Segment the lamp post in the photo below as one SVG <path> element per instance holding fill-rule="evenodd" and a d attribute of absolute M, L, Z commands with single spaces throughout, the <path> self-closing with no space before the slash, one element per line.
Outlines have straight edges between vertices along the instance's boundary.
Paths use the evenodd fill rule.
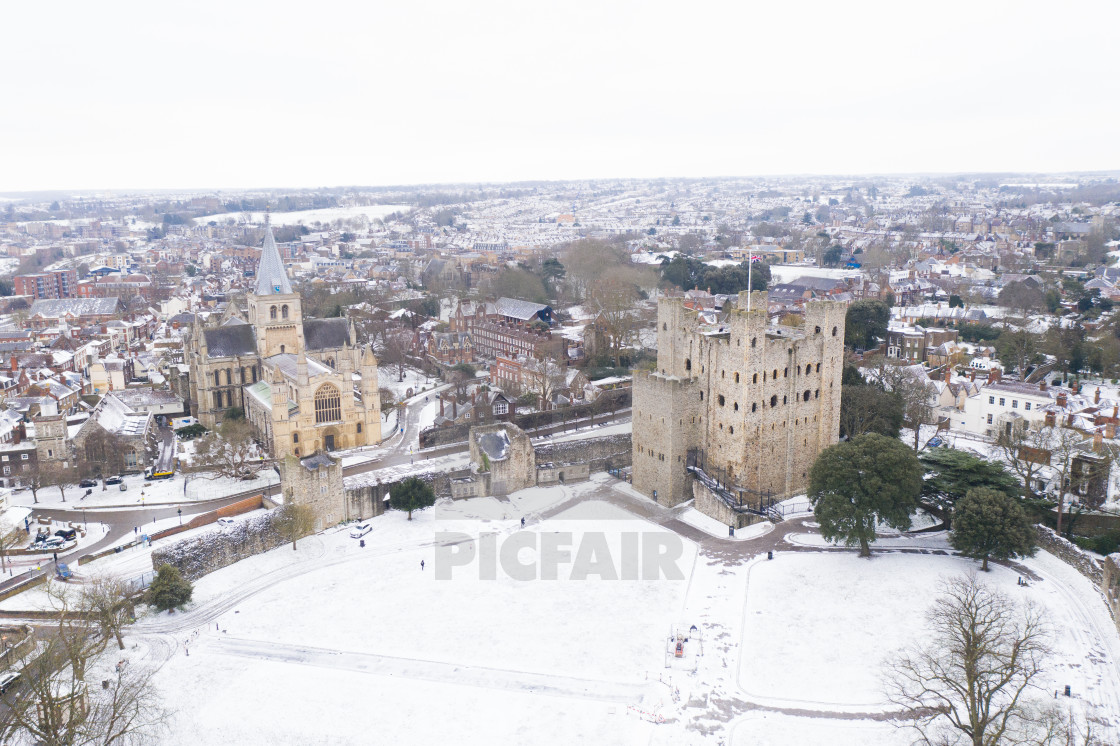
<path fill-rule="evenodd" d="M 182 526 L 182 510 L 180 506 L 177 510 L 178 515 L 179 519 L 179 525 Z"/>

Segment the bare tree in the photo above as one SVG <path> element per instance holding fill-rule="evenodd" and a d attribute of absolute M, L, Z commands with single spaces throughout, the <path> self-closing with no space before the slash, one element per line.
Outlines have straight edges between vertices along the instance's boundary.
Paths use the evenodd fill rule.
<path fill-rule="evenodd" d="M 916 452 L 920 450 L 920 429 L 923 424 L 934 424 L 934 409 L 931 402 L 934 391 L 931 382 L 922 374 L 915 374 L 905 366 L 885 364 L 880 367 L 880 379 L 886 389 L 897 397 L 902 406 L 903 422 L 914 430 L 914 448 Z"/>
<path fill-rule="evenodd" d="M 83 610 L 87 611 L 88 619 L 96 624 L 104 636 L 114 636 L 121 651 L 125 649 L 122 632 L 124 627 L 133 617 L 133 605 L 128 588 L 120 579 L 110 576 L 99 576 L 91 579 L 82 587 L 80 603 Z"/>
<path fill-rule="evenodd" d="M 606 337 L 609 354 L 613 357 L 615 366 L 620 366 L 622 350 L 632 343 L 637 333 L 639 320 L 635 305 L 639 299 L 638 288 L 632 283 L 623 278 L 615 277 L 613 273 L 594 282 L 590 287 L 587 305 L 597 313 L 595 325 Z"/>
<path fill-rule="evenodd" d="M 274 519 L 274 524 L 281 535 L 292 542 L 293 551 L 297 550 L 297 540 L 314 532 L 316 520 L 314 512 L 310 506 L 293 502 L 294 494 L 289 490 L 287 497 L 289 501 L 278 509 Z"/>
<path fill-rule="evenodd" d="M 91 612 L 84 603 L 84 594 L 49 581 L 45 589 L 58 618 L 51 634 L 44 636 L 36 658 L 23 668 L 23 687 L 0 695 L 9 712 L 0 727 L 0 736 L 5 742 L 28 741 L 49 746 L 111 746 L 154 742 L 165 731 L 168 714 L 162 707 L 152 681 L 159 668 L 148 663 L 121 661 L 114 666 L 104 654 L 110 636 L 96 633 L 86 621 Z"/>
<path fill-rule="evenodd" d="M 42 487 L 58 487 L 63 502 L 66 502 L 65 490 L 76 485 L 78 481 L 77 468 L 63 466 L 62 462 L 50 462 L 40 466 L 38 470 Z"/>
<path fill-rule="evenodd" d="M 538 407 L 542 410 L 548 409 L 554 396 L 565 384 L 565 378 L 564 371 L 555 360 L 550 359 L 540 360 L 531 358 L 526 361 L 524 368 L 525 392 L 534 394 L 538 400 Z"/>
<path fill-rule="evenodd" d="M 1050 463 L 1048 428 L 1029 429 L 1023 421 L 999 433 L 997 444 L 1004 461 L 1023 482 L 1023 496 L 1029 498 L 1037 497 L 1034 486 L 1042 468 Z"/>
<path fill-rule="evenodd" d="M 1040 609 L 1028 601 L 1022 608 L 1001 592 L 991 589 L 973 574 L 944 581 L 941 595 L 926 615 L 931 634 L 925 642 L 903 652 L 886 664 L 885 685 L 889 701 L 904 708 L 920 736 L 918 743 L 936 746 L 964 743 L 980 746 L 1049 743 L 1061 734 L 1060 724 L 1033 706 L 1030 696 L 1048 653 L 1049 632 Z"/>
<path fill-rule="evenodd" d="M 4 530 L 0 530 L 0 570 L 7 569 L 8 557 L 9 551 L 26 543 L 26 532 L 17 526 Z"/>
<path fill-rule="evenodd" d="M 407 366 L 412 334 L 406 330 L 385 331 L 383 338 L 384 342 L 380 357 L 381 362 L 392 367 L 396 367 L 398 375 L 398 382 L 404 382 L 404 373 Z"/>
<path fill-rule="evenodd" d="M 254 438 L 251 427 L 246 420 L 225 420 L 216 431 L 210 432 L 198 439 L 194 457 L 191 463 L 184 471 L 208 479 L 214 479 L 220 477 L 242 480 L 252 479 L 265 463 L 264 454 Z"/>

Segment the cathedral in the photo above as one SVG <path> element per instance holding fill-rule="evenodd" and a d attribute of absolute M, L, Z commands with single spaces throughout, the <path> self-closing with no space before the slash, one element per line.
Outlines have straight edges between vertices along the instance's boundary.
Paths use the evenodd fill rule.
<path fill-rule="evenodd" d="M 371 349 L 358 346 L 353 325 L 345 318 L 303 319 L 299 294 L 293 292 L 266 215 L 265 238 L 253 290 L 247 297 L 247 308 L 241 309 L 233 301 L 216 324 L 202 326 L 196 321 L 187 344 L 191 412 L 206 428 L 215 428 L 230 410 L 239 407 L 273 458 L 308 456 L 320 451 L 332 451 L 380 443 L 381 435 L 377 362 Z"/>

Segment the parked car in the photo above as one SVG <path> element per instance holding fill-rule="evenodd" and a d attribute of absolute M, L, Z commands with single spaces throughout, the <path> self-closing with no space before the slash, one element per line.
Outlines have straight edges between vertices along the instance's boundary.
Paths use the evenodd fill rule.
<path fill-rule="evenodd" d="M 236 522 L 233 518 L 223 517 L 216 520 L 218 524 L 223 527 L 228 527 L 233 526 Z"/>
<path fill-rule="evenodd" d="M 90 488 L 98 486 L 97 481 L 92 479 L 82 479 L 79 483 L 79 488 Z"/>
<path fill-rule="evenodd" d="M 77 533 L 76 529 L 70 528 L 66 528 L 56 531 L 54 535 L 57 537 L 62 537 L 65 541 L 75 540 L 77 537 Z"/>
<path fill-rule="evenodd" d="M 5 693 L 14 687 L 18 682 L 20 678 L 20 674 L 13 671 L 8 671 L 0 675 L 0 694 Z"/>
<path fill-rule="evenodd" d="M 38 544 L 38 548 L 45 550 L 52 550 L 60 548 L 64 546 L 67 541 L 61 537 L 53 536 Z"/>
<path fill-rule="evenodd" d="M 933 448 L 943 445 L 943 442 L 941 438 L 937 436 L 935 436 L 928 441 L 927 446 Z"/>
<path fill-rule="evenodd" d="M 127 491 L 127 486 L 126 484 L 122 482 L 119 487 L 120 491 Z"/>
<path fill-rule="evenodd" d="M 372 524 L 368 523 L 360 523 L 352 528 L 349 534 L 351 538 L 360 538 L 369 533 L 372 529 Z"/>
<path fill-rule="evenodd" d="M 123 476 L 112 476 L 105 480 L 106 485 L 117 485 L 123 482 Z"/>

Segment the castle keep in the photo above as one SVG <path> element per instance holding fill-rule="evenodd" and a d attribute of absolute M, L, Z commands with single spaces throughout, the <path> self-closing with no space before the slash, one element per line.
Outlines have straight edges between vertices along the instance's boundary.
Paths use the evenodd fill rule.
<path fill-rule="evenodd" d="M 723 326 L 702 325 L 696 312 L 685 308 L 681 299 L 661 299 L 658 309 L 657 370 L 635 371 L 633 387 L 633 486 L 662 504 L 675 505 L 693 497 L 693 486 L 718 484 L 696 506 L 726 521 L 727 511 L 747 506 L 758 509 L 768 495 L 778 500 L 805 491 L 808 471 L 821 450 L 838 442 L 846 302 L 813 301 L 806 304 L 801 327 L 768 325 L 766 292 L 749 293 L 743 291 Z"/>

